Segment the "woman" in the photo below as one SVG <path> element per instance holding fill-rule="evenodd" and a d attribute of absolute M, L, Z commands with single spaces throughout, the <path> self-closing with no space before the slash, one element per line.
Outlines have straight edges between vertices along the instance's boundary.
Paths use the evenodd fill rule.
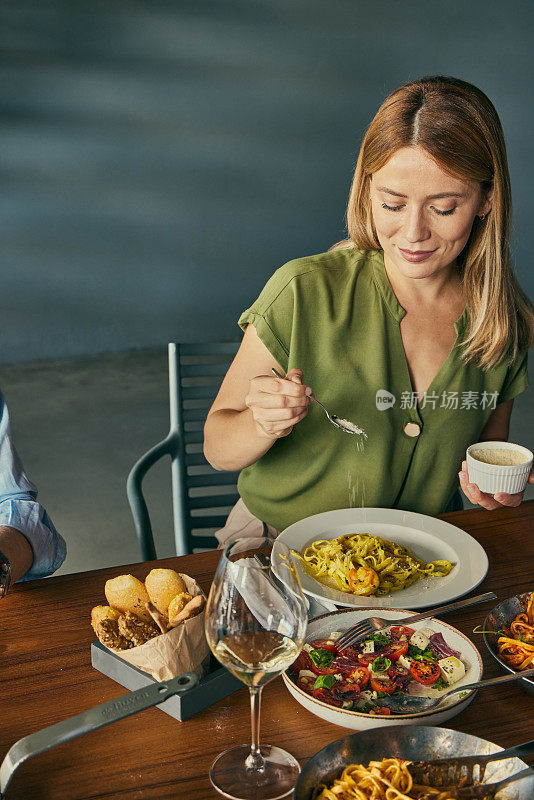
<path fill-rule="evenodd" d="M 465 448 L 478 440 L 507 440 L 513 398 L 527 388 L 527 350 L 534 337 L 534 308 L 519 287 L 511 267 L 509 246 L 511 199 L 504 138 L 498 116 L 488 97 L 471 83 L 437 75 L 409 83 L 390 93 L 368 128 L 360 150 L 347 210 L 349 239 L 326 253 L 293 261 L 278 270 L 238 322 L 245 331 L 240 349 L 226 376 L 206 422 L 204 453 L 215 469 L 241 470 L 238 486 L 241 498 L 218 537 L 222 544 L 242 536 L 261 535 L 263 520 L 272 534 L 299 519 L 321 511 L 350 506 L 399 508 L 433 515 L 459 507 L 458 481 L 470 501 L 489 509 L 521 503 L 522 495 L 487 495 L 468 482 Z M 363 427 L 368 435 L 361 453 L 357 437 L 332 428 L 314 399 L 315 394 L 330 411 Z M 273 377 L 272 368 L 286 375 L 284 380 Z"/>

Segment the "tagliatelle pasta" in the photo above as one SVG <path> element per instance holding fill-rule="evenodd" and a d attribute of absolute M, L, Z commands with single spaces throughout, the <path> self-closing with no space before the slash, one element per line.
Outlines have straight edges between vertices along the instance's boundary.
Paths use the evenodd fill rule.
<path fill-rule="evenodd" d="M 305 569 L 317 580 L 342 591 L 367 596 L 374 594 L 383 595 L 406 588 L 420 578 L 428 576 L 443 577 L 451 571 L 453 564 L 446 560 L 437 560 L 427 563 L 415 556 L 407 547 L 368 533 L 346 534 L 330 540 L 317 540 L 306 548 L 301 556 Z"/>
<path fill-rule="evenodd" d="M 498 637 L 497 646 L 500 657 L 516 670 L 521 671 L 533 666 L 534 662 L 534 591 L 530 596 L 524 612 L 519 613 L 510 624 L 509 635 Z"/>
<path fill-rule="evenodd" d="M 314 796 L 315 800 L 424 800 L 452 800 L 451 792 L 441 789 L 414 784 L 413 779 L 408 769 L 409 761 L 396 758 L 386 758 L 381 761 L 371 761 L 367 767 L 360 764 L 352 764 L 346 767 L 339 778 L 335 779 L 331 786 L 318 787 Z"/>

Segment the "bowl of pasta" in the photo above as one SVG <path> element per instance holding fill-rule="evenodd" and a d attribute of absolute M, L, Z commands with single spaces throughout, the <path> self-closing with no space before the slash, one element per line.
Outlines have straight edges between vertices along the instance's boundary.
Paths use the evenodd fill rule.
<path fill-rule="evenodd" d="M 465 709 L 475 696 L 475 690 L 467 690 L 448 697 L 437 707 L 417 713 L 393 713 L 387 706 L 387 695 L 403 695 L 408 702 L 411 697 L 439 697 L 448 691 L 480 680 L 482 676 L 482 658 L 472 642 L 459 631 L 446 623 L 434 618 L 414 623 L 412 627 L 395 625 L 395 621 L 410 616 L 406 610 L 370 607 L 356 610 L 345 609 L 321 615 L 309 621 L 306 642 L 296 660 L 283 675 L 284 682 L 291 695 L 307 710 L 330 723 L 358 730 L 407 724 L 441 724 Z M 335 639 L 360 620 L 377 615 L 378 611 L 384 619 L 391 620 L 391 627 L 376 632 L 340 652 L 336 650 Z"/>
<path fill-rule="evenodd" d="M 427 786 L 410 785 L 407 768 L 407 762 L 440 758 L 453 758 L 469 755 L 483 755 L 495 753 L 504 749 L 480 737 L 441 727 L 397 725 L 386 730 L 370 730 L 352 734 L 331 743 L 312 757 L 303 768 L 294 788 L 293 800 L 331 800 L 342 797 L 346 800 L 370 800 L 374 797 L 386 797 L 385 791 L 389 791 L 388 797 L 406 797 L 410 800 L 418 800 L 422 797 L 440 799 L 440 791 Z M 482 782 L 491 783 L 503 779 L 525 768 L 526 763 L 516 757 L 490 763 L 487 768 Z M 534 796 L 534 775 L 506 786 L 506 800 L 528 800 Z M 373 795 L 373 789 L 379 784 L 381 794 L 378 789 Z M 370 767 L 373 771 L 373 777 L 369 779 Z"/>
<path fill-rule="evenodd" d="M 507 672 L 514 673 L 534 667 L 534 591 L 528 591 L 512 597 L 500 603 L 488 614 L 483 627 L 485 643 L 490 653 Z M 521 688 L 528 694 L 534 696 L 534 680 L 525 678 L 517 681 Z"/>

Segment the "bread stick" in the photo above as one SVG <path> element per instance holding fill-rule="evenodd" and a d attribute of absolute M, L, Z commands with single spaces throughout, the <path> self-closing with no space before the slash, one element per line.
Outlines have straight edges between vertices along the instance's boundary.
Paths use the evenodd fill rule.
<path fill-rule="evenodd" d="M 169 625 L 173 628 L 190 618 L 201 612 L 205 604 L 205 598 L 201 595 L 197 595 L 190 600 L 180 612 L 171 619 L 169 619 Z"/>

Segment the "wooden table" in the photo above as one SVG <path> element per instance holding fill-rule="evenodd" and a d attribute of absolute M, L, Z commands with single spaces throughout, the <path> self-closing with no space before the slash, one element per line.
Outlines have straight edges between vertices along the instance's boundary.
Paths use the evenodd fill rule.
<path fill-rule="evenodd" d="M 104 580 L 128 571 L 142 579 L 156 563 L 194 576 L 207 592 L 219 557 L 217 551 L 201 554 L 63 576 L 20 584 L 0 603 L 0 662 L 2 686 L 0 757 L 21 737 L 125 693 L 124 689 L 91 667 L 90 645 L 94 638 L 89 622 L 91 606 L 104 602 Z M 16 774 L 8 791 L 8 800 L 72 800 L 110 798 L 129 800 L 212 799 L 220 797 L 211 787 L 207 774 L 212 761 L 223 749 L 250 741 L 248 691 L 244 688 L 181 724 L 154 708 L 63 745 L 26 762 Z M 519 507 L 489 512 L 480 509 L 445 514 L 441 516 L 471 534 L 486 548 L 490 562 L 489 575 L 477 591 L 494 590 L 500 599 L 534 588 L 533 560 L 534 500 Z M 276 744 L 292 752 L 303 763 L 323 746 L 346 734 L 346 730 L 324 722 L 305 710 L 288 694 L 280 677 L 264 688 L 261 733 L 263 742 Z M 469 708 L 446 725 L 465 732 L 480 735 L 504 747 L 533 738 L 533 700 L 513 684 L 482 691 Z M 491 607 L 486 604 L 446 618 L 470 637 L 475 626 L 481 623 Z M 472 636 L 483 655 L 486 678 L 502 672 L 486 651 L 481 637 Z"/>

